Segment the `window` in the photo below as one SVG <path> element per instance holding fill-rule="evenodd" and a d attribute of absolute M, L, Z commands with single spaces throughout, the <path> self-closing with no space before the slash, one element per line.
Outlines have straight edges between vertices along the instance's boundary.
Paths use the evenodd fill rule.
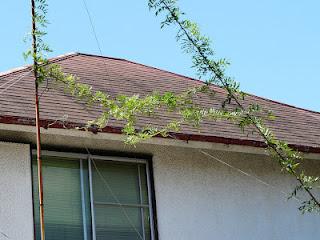
<path fill-rule="evenodd" d="M 56 152 L 45 152 L 42 158 L 43 164 L 43 179 L 45 222 L 46 240 L 121 240 L 150 240 L 154 239 L 153 228 L 152 209 L 149 191 L 150 189 L 149 176 L 147 162 L 144 160 L 132 160 L 112 157 L 90 156 L 79 154 L 64 154 Z M 33 158 L 34 211 L 35 215 L 36 239 L 40 239 L 39 212 L 37 175 L 37 165 L 36 158 Z"/>

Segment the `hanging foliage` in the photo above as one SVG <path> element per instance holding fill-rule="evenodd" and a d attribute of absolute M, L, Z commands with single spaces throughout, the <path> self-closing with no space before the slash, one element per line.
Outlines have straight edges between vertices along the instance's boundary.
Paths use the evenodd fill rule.
<path fill-rule="evenodd" d="M 137 95 L 129 96 L 121 95 L 114 97 L 110 97 L 107 92 L 95 91 L 88 85 L 81 83 L 77 77 L 63 72 L 59 65 L 49 63 L 45 56 L 51 49 L 44 43 L 43 38 L 46 34 L 45 30 L 48 23 L 46 19 L 47 7 L 46 0 L 36 0 L 37 5 L 36 20 L 39 27 L 32 35 L 36 35 L 39 40 L 37 47 L 37 56 L 33 56 L 39 61 L 38 71 L 40 83 L 48 79 L 64 86 L 66 92 L 83 101 L 90 106 L 94 105 L 99 107 L 102 113 L 99 117 L 89 122 L 87 128 L 93 125 L 99 128 L 106 127 L 110 119 L 124 120 L 123 133 L 127 136 L 126 143 L 136 144 L 140 141 L 145 140 L 158 135 L 166 137 L 172 132 L 178 132 L 183 124 L 190 124 L 196 127 L 200 126 L 204 120 L 214 121 L 219 120 L 233 121 L 242 131 L 253 128 L 264 140 L 270 155 L 277 160 L 282 170 L 295 177 L 298 183 L 291 195 L 295 196 L 300 192 L 306 193 L 309 199 L 301 203 L 300 211 L 304 212 L 319 211 L 320 207 L 319 201 L 312 192 L 316 186 L 319 186 L 319 178 L 305 175 L 298 167 L 302 159 L 300 153 L 289 147 L 287 143 L 277 139 L 264 123 L 265 119 L 275 119 L 271 111 L 263 112 L 258 104 L 246 104 L 246 94 L 240 90 L 238 82 L 226 75 L 226 69 L 229 63 L 226 59 L 216 59 L 215 52 L 211 46 L 210 39 L 202 34 L 197 24 L 187 19 L 185 13 L 181 12 L 175 0 L 148 0 L 148 6 L 156 15 L 163 18 L 161 28 L 172 26 L 177 28 L 176 40 L 180 43 L 182 51 L 191 56 L 193 67 L 201 79 L 205 79 L 205 84 L 200 87 L 193 88 L 178 94 L 173 92 L 159 93 L 155 92 L 143 97 Z M 164 126 L 137 126 L 138 119 L 145 116 L 152 117 L 161 109 L 168 113 L 173 112 L 178 115 L 177 119 L 169 122 Z M 211 99 L 216 101 L 214 91 L 213 84 L 218 85 L 226 91 L 226 97 L 221 103 L 221 108 L 204 108 L 197 104 L 194 98 L 200 94 L 207 94 Z M 28 51 L 25 55 L 27 57 L 32 55 L 32 51 Z"/>

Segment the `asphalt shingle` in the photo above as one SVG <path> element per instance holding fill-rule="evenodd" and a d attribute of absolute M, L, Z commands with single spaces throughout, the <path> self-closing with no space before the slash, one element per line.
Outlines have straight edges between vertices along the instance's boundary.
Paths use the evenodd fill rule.
<path fill-rule="evenodd" d="M 106 92 L 113 97 L 119 94 L 131 95 L 136 94 L 145 95 L 154 91 L 161 92 L 169 91 L 180 92 L 192 87 L 201 85 L 203 82 L 173 73 L 121 59 L 77 53 L 72 53 L 50 60 L 62 66 L 64 72 L 76 75 L 82 83 L 90 84 L 94 89 Z M 320 113 L 299 108 L 248 94 L 246 98 L 247 103 L 256 103 L 266 110 L 271 110 L 276 116 L 275 120 L 266 123 L 272 129 L 278 138 L 284 140 L 301 151 L 320 152 Z M 34 85 L 32 73 L 28 73 L 30 66 L 0 73 L 0 86 L 9 81 L 24 75 L 23 79 L 3 92 L 0 96 L 0 122 L 4 123 L 33 125 L 34 121 Z M 84 124 L 99 114 L 98 109 L 87 109 L 81 102 L 66 94 L 60 88 L 50 88 L 50 90 L 43 93 L 40 100 L 41 104 L 40 114 L 43 124 L 64 118 L 71 128 L 76 124 Z M 200 141 L 209 141 L 244 145 L 263 146 L 263 140 L 256 134 L 244 134 L 232 123 L 225 121 L 205 121 L 198 130 L 186 124 L 176 136 L 182 139 L 188 139 Z M 211 99 L 207 96 L 199 96 L 197 100 L 203 107 L 220 107 L 225 95 L 224 90 L 214 86 L 216 91 L 215 98 Z M 176 117 L 176 114 L 159 111 L 155 118 L 143 117 L 139 120 L 139 125 L 149 124 L 162 125 Z M 123 123 L 112 120 L 104 131 L 109 132 L 119 132 Z M 46 83 L 41 86 L 40 92 L 45 89 Z M 0 92 L 6 88 L 9 84 L 0 88 Z M 56 124 L 50 127 L 60 127 Z"/>

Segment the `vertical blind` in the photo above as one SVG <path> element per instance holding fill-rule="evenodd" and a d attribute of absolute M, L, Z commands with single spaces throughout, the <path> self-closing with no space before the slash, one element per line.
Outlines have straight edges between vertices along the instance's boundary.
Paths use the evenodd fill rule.
<path fill-rule="evenodd" d="M 115 240 L 133 240 L 150 239 L 150 228 L 149 221 L 144 220 L 145 216 L 144 212 L 148 213 L 147 186 L 145 172 L 145 168 L 138 164 L 111 163 L 100 160 L 92 160 L 94 165 L 93 172 L 93 185 L 94 205 L 96 228 L 96 232 L 97 240 L 102 240 L 106 239 Z"/>
<path fill-rule="evenodd" d="M 147 240 L 151 239 L 147 184 L 146 168 L 145 164 L 137 164 L 121 162 L 116 162 L 92 159 L 91 161 L 57 157 L 43 157 L 43 172 L 44 204 L 46 240 Z M 36 233 L 36 240 L 40 239 L 38 188 L 37 175 L 37 164 L 35 158 L 33 161 L 33 176 L 34 206 Z M 92 176 L 92 191 L 93 195 L 90 198 L 90 190 L 89 177 Z M 91 239 L 94 231 L 97 239 Z M 87 168 L 89 162 L 92 168 Z M 93 220 L 91 215 L 96 217 Z M 89 174 L 89 169 L 93 170 Z"/>

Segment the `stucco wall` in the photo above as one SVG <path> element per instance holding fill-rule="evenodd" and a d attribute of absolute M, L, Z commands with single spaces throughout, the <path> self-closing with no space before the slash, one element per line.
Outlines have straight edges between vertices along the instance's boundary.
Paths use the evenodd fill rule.
<path fill-rule="evenodd" d="M 194 150 L 184 149 L 171 149 L 165 148 L 155 154 L 154 159 L 154 167 L 158 216 L 159 234 L 161 240 L 189 240 L 204 239 L 209 240 L 213 239 L 226 240 L 283 240 L 320 239 L 320 215 L 301 215 L 297 209 L 295 200 L 287 201 L 285 193 L 292 190 L 294 179 L 280 173 L 277 165 L 266 157 L 261 155 L 218 152 L 210 152 L 214 156 L 227 162 L 272 185 L 268 187 L 252 177 L 248 177 Z M 320 167 L 319 161 L 308 161 L 307 168 L 312 169 L 318 169 L 318 176 Z"/>
<path fill-rule="evenodd" d="M 0 142 L 0 170 L 1 168 L 0 178 L 0 239 L 19 240 L 29 240 L 33 239 L 33 214 L 32 201 L 31 178 L 30 150 L 29 145 L 24 144 L 6 143 Z"/>
<path fill-rule="evenodd" d="M 266 186 L 255 179 L 244 175 L 202 154 L 195 148 L 171 146 L 162 146 L 155 144 L 140 144 L 135 147 L 127 146 L 117 140 L 110 141 L 100 135 L 67 136 L 63 130 L 63 135 L 43 133 L 42 140 L 44 148 L 51 148 L 75 151 L 80 150 L 85 153 L 85 146 L 92 151 L 97 150 L 104 150 L 125 153 L 145 153 L 153 155 L 154 179 L 158 219 L 158 229 L 160 240 L 209 240 L 213 239 L 226 240 L 271 240 L 320 239 L 320 216 L 308 215 L 303 216 L 297 211 L 298 204 L 293 200 L 287 201 L 285 192 L 290 192 L 295 182 L 291 177 L 280 173 L 278 165 L 263 154 L 242 153 L 210 150 L 208 146 L 205 151 L 222 160 L 257 177 L 271 185 Z M 1 172 L 1 202 L 0 229 L 8 234 L 13 239 L 32 239 L 32 217 L 29 150 L 28 145 L 10 144 L 0 144 L 0 159 L 1 169 L 7 169 Z M 320 175 L 320 158 L 316 160 L 306 160 L 305 167 L 310 173 Z M 16 134 L 21 139 L 31 142 L 34 138 L 33 134 L 26 135 Z"/>

